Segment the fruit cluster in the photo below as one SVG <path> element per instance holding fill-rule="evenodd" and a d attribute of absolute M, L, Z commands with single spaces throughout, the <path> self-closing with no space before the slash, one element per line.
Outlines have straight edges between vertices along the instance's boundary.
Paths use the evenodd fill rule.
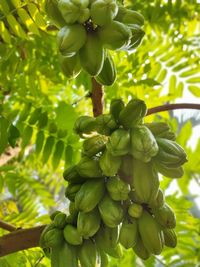
<path fill-rule="evenodd" d="M 95 77 L 97 81 L 104 85 L 112 85 L 116 78 L 116 72 L 115 65 L 108 50 L 119 50 L 132 51 L 140 44 L 145 32 L 140 28 L 144 24 L 144 20 L 141 14 L 135 11 L 126 8 L 118 4 L 116 0 L 46 0 L 46 11 L 49 17 L 61 28 L 57 36 L 57 41 L 60 54 L 60 59 L 62 70 L 67 77 L 75 77 L 80 73 L 82 69 L 86 71 L 90 75 Z"/>
<path fill-rule="evenodd" d="M 119 258 L 122 254 L 122 246 L 126 249 L 132 248 L 135 253 L 144 260 L 149 258 L 151 254 L 158 255 L 162 252 L 164 245 L 172 248 L 176 246 L 177 240 L 175 232 L 176 220 L 174 212 L 165 201 L 163 193 L 159 186 L 159 173 L 172 178 L 177 178 L 183 175 L 182 165 L 187 161 L 185 152 L 175 141 L 175 136 L 167 124 L 159 122 L 144 124 L 143 119 L 147 110 L 145 103 L 139 99 L 133 99 L 125 106 L 122 100 L 116 99 L 111 102 L 110 113 L 96 117 L 82 116 L 75 122 L 74 131 L 84 139 L 81 159 L 78 164 L 65 170 L 63 175 L 68 184 L 65 195 L 70 201 L 69 216 L 57 211 L 52 217 L 53 222 L 44 230 L 41 239 L 41 247 L 52 247 L 52 267 L 63 266 L 57 264 L 65 258 L 69 266 L 78 266 L 78 260 L 82 267 L 94 267 L 100 262 L 100 266 L 108 266 L 108 255 Z"/>

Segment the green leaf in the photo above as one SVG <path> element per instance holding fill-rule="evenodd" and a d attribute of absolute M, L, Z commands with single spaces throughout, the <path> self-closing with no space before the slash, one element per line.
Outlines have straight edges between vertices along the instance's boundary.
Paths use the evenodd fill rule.
<path fill-rule="evenodd" d="M 38 108 L 34 110 L 31 115 L 29 121 L 28 121 L 30 125 L 33 125 L 40 119 L 42 108 Z"/>
<path fill-rule="evenodd" d="M 33 132 L 33 128 L 28 125 L 29 126 L 26 126 L 23 132 L 22 137 L 22 145 L 21 143 L 22 148 L 24 148 L 28 145 L 29 145 Z"/>
<path fill-rule="evenodd" d="M 8 141 L 10 145 L 14 148 L 16 144 L 17 139 L 20 137 L 20 133 L 18 129 L 12 124 L 11 124 L 8 130 Z"/>
<path fill-rule="evenodd" d="M 46 141 L 45 145 L 44 146 L 43 152 L 43 156 L 42 160 L 44 164 L 47 163 L 48 160 L 52 152 L 55 141 L 55 137 L 51 136 L 49 136 Z"/>
<path fill-rule="evenodd" d="M 200 97 L 200 87 L 196 86 L 190 86 L 192 85 L 188 86 L 188 88 L 193 95 L 197 97 Z"/>
<path fill-rule="evenodd" d="M 36 147 L 35 151 L 37 155 L 41 152 L 43 147 L 44 141 L 44 133 L 43 131 L 39 131 L 37 134 L 36 138 L 36 142 L 34 143 L 36 143 Z"/>
<path fill-rule="evenodd" d="M 65 164 L 66 166 L 70 166 L 72 164 L 73 160 L 73 149 L 71 145 L 68 145 L 65 149 Z"/>
<path fill-rule="evenodd" d="M 54 170 L 58 167 L 59 164 L 63 154 L 65 144 L 64 143 L 62 140 L 59 140 L 56 144 L 54 153 L 52 159 L 52 163 Z"/>
<path fill-rule="evenodd" d="M 38 123 L 38 128 L 41 129 L 45 127 L 46 127 L 46 126 L 48 122 L 48 113 L 46 112 L 44 112 L 40 115 Z"/>
<path fill-rule="evenodd" d="M 7 145 L 8 141 L 8 135 L 7 131 L 9 124 L 8 120 L 3 117 L 0 116 L 0 156 L 3 153 Z"/>

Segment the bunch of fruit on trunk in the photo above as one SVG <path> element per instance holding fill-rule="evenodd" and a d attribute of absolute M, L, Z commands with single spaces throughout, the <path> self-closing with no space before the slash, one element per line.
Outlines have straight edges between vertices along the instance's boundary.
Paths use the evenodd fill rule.
<path fill-rule="evenodd" d="M 53 222 L 46 227 L 41 237 L 41 247 L 51 249 L 51 259 L 53 267 L 67 266 L 74 267 L 80 266 L 84 267 L 109 266 L 108 256 L 121 257 L 124 249 L 132 249 L 137 256 L 145 260 L 152 255 L 159 255 L 165 246 L 175 248 L 177 239 L 174 229 L 176 225 L 176 219 L 173 210 L 165 201 L 164 195 L 159 186 L 159 173 L 170 178 L 180 178 L 183 174 L 182 166 L 187 160 L 183 148 L 175 142 L 175 136 L 167 124 L 162 122 L 144 123 L 143 119 L 147 111 L 144 101 L 134 98 L 126 106 L 121 99 L 112 100 L 109 114 L 104 114 L 95 118 L 88 116 L 82 116 L 77 119 L 74 128 L 75 132 L 83 139 L 82 156 L 79 163 L 65 170 L 63 175 L 68 184 L 65 194 L 70 202 L 68 215 L 57 210 L 51 217 Z"/>
<path fill-rule="evenodd" d="M 63 72 L 68 78 L 76 77 L 82 70 L 86 71 L 89 75 L 94 76 L 97 81 L 104 85 L 112 85 L 116 78 L 116 69 L 109 50 L 119 50 L 132 51 L 140 44 L 145 32 L 141 28 L 144 23 L 143 15 L 133 10 L 128 9 L 118 4 L 116 0 L 47 0 L 45 6 L 48 17 L 55 23 L 60 30 L 57 35 L 57 41 L 60 54 L 60 61 Z"/>

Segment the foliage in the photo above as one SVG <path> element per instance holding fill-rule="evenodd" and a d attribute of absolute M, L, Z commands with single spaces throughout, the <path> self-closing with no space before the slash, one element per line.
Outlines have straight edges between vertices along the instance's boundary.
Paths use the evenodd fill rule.
<path fill-rule="evenodd" d="M 56 209 L 64 210 L 67 205 L 64 195 L 64 185 L 62 174 L 64 167 L 75 163 L 79 160 L 81 143 L 78 138 L 73 132 L 73 124 L 78 115 L 92 115 L 92 106 L 90 98 L 91 84 L 90 78 L 86 73 L 82 73 L 76 80 L 67 80 L 62 74 L 58 60 L 58 55 L 55 38 L 57 30 L 47 19 L 44 10 L 43 1 L 35 0 L 0 0 L 0 7 L 0 155 L 0 218 L 19 227 L 28 227 L 49 222 L 49 214 Z M 141 12 L 145 18 L 145 30 L 146 34 L 142 44 L 133 55 L 122 52 L 113 55 L 117 68 L 117 80 L 113 86 L 105 87 L 105 111 L 107 111 L 112 98 L 120 97 L 127 101 L 131 96 L 135 95 L 145 100 L 149 108 L 166 103 L 179 102 L 183 99 L 198 102 L 200 95 L 200 78 L 199 35 L 200 19 L 199 15 L 200 7 L 197 0 L 189 0 L 163 1 L 159 0 L 143 1 L 138 0 L 132 1 L 126 0 L 125 5 Z M 119 261 L 110 257 L 110 266 L 163 266 L 195 266 L 199 263 L 200 229 L 199 219 L 200 215 L 199 207 L 191 189 L 191 184 L 196 187 L 200 187 L 200 161 L 199 156 L 200 140 L 194 140 L 193 136 L 198 122 L 199 114 L 182 111 L 181 115 L 186 114 L 184 121 L 174 112 L 165 112 L 147 117 L 144 122 L 159 121 L 169 122 L 173 130 L 177 132 L 177 140 L 187 151 L 189 161 L 185 166 L 185 173 L 182 179 L 175 181 L 168 179 L 162 179 L 161 186 L 167 196 L 167 200 L 177 214 L 177 223 L 178 245 L 175 250 L 165 249 L 161 257 L 153 258 L 146 262 L 142 262 L 134 256 L 131 250 Z M 36 266 L 50 266 L 48 259 L 41 259 L 43 252 L 39 248 L 26 251 L 11 255 L 0 259 L 0 266 L 35 266 L 40 258 L 41 262 Z M 0 230 L 1 236 L 7 232 Z"/>

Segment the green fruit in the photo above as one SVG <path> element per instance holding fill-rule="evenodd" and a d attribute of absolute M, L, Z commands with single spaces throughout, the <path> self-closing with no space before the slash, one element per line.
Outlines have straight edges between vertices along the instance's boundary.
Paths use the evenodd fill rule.
<path fill-rule="evenodd" d="M 91 7 L 91 18 L 94 24 L 95 24 L 102 26 L 108 24 L 114 19 L 117 14 L 118 10 L 118 6 L 116 1 L 114 0 L 96 0 L 92 2 Z"/>
<path fill-rule="evenodd" d="M 167 167 L 163 162 L 163 164 L 157 160 L 153 160 L 153 164 L 156 170 L 163 175 L 167 177 L 174 178 L 181 178 L 183 176 L 184 172 L 182 167 Z"/>
<path fill-rule="evenodd" d="M 140 45 L 143 38 L 145 34 L 145 32 L 138 26 L 134 24 L 133 25 L 129 25 L 130 31 L 131 29 L 132 36 L 130 42 L 124 49 L 125 50 L 131 51 L 133 50 Z"/>
<path fill-rule="evenodd" d="M 106 252 L 110 248 L 115 248 L 117 245 L 119 237 L 119 227 L 111 228 L 107 226 L 103 225 L 102 225 L 99 230 L 95 236 L 95 240 L 98 248 Z"/>
<path fill-rule="evenodd" d="M 88 0 L 81 1 L 67 0 L 60 0 L 58 4 L 58 6 L 67 24 L 72 24 L 78 21 L 78 22 L 83 23 L 87 20 L 88 20 L 90 16 L 90 12 L 88 8 L 89 2 Z"/>
<path fill-rule="evenodd" d="M 54 221 L 53 221 L 56 228 L 63 229 L 65 227 L 66 223 L 66 214 L 65 214 L 61 212 L 62 213 L 58 213 L 54 218 Z"/>
<path fill-rule="evenodd" d="M 141 122 L 144 116 L 146 115 L 147 109 L 146 105 L 144 101 L 139 99 L 132 99 L 120 113 L 119 117 L 119 121 L 122 126 L 127 129 L 134 127 L 136 125 Z"/>
<path fill-rule="evenodd" d="M 109 152 L 114 156 L 122 156 L 128 154 L 130 146 L 130 136 L 129 131 L 127 131 L 123 129 L 116 129 L 111 135 L 106 146 Z"/>
<path fill-rule="evenodd" d="M 103 114 L 97 117 L 96 118 L 96 125 L 98 133 L 105 135 L 110 135 L 113 131 L 117 129 L 118 126 L 117 125 L 114 119 L 111 114 Z"/>
<path fill-rule="evenodd" d="M 62 71 L 65 76 L 70 79 L 71 78 L 76 78 L 79 74 L 81 70 L 81 65 L 80 67 L 79 59 L 77 55 L 71 56 L 73 57 L 68 57 L 60 55 L 59 59 Z"/>
<path fill-rule="evenodd" d="M 132 183 L 133 169 L 133 157 L 130 155 L 126 155 L 122 157 L 122 163 L 118 172 L 119 175 L 121 179 L 130 184 Z"/>
<path fill-rule="evenodd" d="M 159 188 L 158 194 L 156 198 L 151 204 L 151 208 L 156 209 L 156 208 L 160 208 L 164 205 L 165 201 L 165 198 L 162 190 L 160 189 Z"/>
<path fill-rule="evenodd" d="M 70 167 L 65 170 L 63 174 L 64 179 L 69 182 L 74 184 L 78 184 L 83 182 L 86 180 L 80 176 L 77 171 L 77 167 L 78 166 L 74 165 Z"/>
<path fill-rule="evenodd" d="M 130 216 L 134 218 L 138 218 L 142 215 L 143 209 L 142 205 L 141 205 L 134 203 L 130 205 L 128 209 L 128 212 Z"/>
<path fill-rule="evenodd" d="M 80 61 L 82 68 L 92 76 L 97 76 L 101 71 L 103 67 L 104 59 L 104 50 L 102 45 L 100 41 L 96 32 L 92 33 L 88 33 L 87 35 L 87 39 L 85 43 L 79 52 Z"/>
<path fill-rule="evenodd" d="M 95 78 L 97 82 L 103 85 L 110 86 L 115 82 L 116 78 L 116 69 L 115 64 L 110 54 L 108 52 L 106 57 L 105 57 L 103 66 L 101 72 Z"/>
<path fill-rule="evenodd" d="M 99 163 L 97 160 L 91 159 L 87 157 L 83 157 L 80 161 L 77 166 L 77 170 L 80 176 L 87 178 L 97 178 L 102 177 L 102 173 L 100 168 Z"/>
<path fill-rule="evenodd" d="M 96 121 L 95 123 L 95 118 L 88 116 L 83 116 L 79 117 L 75 122 L 74 127 L 74 132 L 79 135 L 81 136 L 79 137 L 84 137 L 84 134 L 91 134 L 94 130 L 95 132 Z"/>
<path fill-rule="evenodd" d="M 136 244 L 133 248 L 133 249 L 137 256 L 144 260 L 147 260 L 151 255 L 145 247 L 140 237 L 139 237 Z"/>
<path fill-rule="evenodd" d="M 100 250 L 100 260 L 101 264 L 100 262 L 100 267 L 109 267 L 109 262 L 108 255 L 102 250 Z"/>
<path fill-rule="evenodd" d="M 67 54 L 79 51 L 81 47 L 83 47 L 86 42 L 87 36 L 85 28 L 82 25 L 78 24 L 75 24 L 71 25 L 65 26 L 58 32 L 57 39 L 58 47 L 61 54 L 64 56 Z"/>
<path fill-rule="evenodd" d="M 108 137 L 103 135 L 96 135 L 88 139 L 86 139 L 83 143 L 83 149 L 82 154 L 86 156 L 91 157 L 104 150 L 105 148 L 106 142 L 107 144 Z"/>
<path fill-rule="evenodd" d="M 131 129 L 131 134 L 130 132 L 131 140 L 131 153 L 135 159 L 141 160 L 141 161 L 145 162 L 149 162 L 153 156 L 154 157 L 157 154 L 159 149 L 157 144 L 156 140 L 151 132 L 147 127 L 143 126 L 138 126 L 136 127 Z"/>
<path fill-rule="evenodd" d="M 65 197 L 69 199 L 70 201 L 74 201 L 75 199 L 76 194 L 79 190 L 81 188 L 82 184 L 79 184 L 69 183 L 67 187 L 66 188 L 65 193 Z"/>
<path fill-rule="evenodd" d="M 177 244 L 177 237 L 175 231 L 172 229 L 165 229 L 163 230 L 164 238 L 165 246 L 173 248 L 175 248 Z"/>
<path fill-rule="evenodd" d="M 99 203 L 102 198 L 104 194 L 105 190 L 104 180 L 102 179 L 94 180 L 85 182 L 82 186 L 80 190 L 78 192 L 75 197 L 75 206 L 77 210 L 80 210 L 84 212 L 88 212 L 94 209 L 98 203 Z"/>
<path fill-rule="evenodd" d="M 121 49 L 124 47 L 129 44 L 131 37 L 131 31 L 128 26 L 125 25 L 117 21 L 113 21 L 109 24 L 107 24 L 99 29 L 98 34 L 100 38 L 101 42 L 104 46 L 104 47 L 109 49 L 112 50 L 116 50 Z"/>
<path fill-rule="evenodd" d="M 129 223 L 126 221 L 124 221 L 120 230 L 119 241 L 122 246 L 127 249 L 128 249 L 135 246 L 137 242 L 138 238 L 138 229 L 137 222 L 138 221 L 134 220 L 130 223 Z"/>
<path fill-rule="evenodd" d="M 131 184 L 134 189 L 137 196 L 141 203 L 149 203 L 153 202 L 156 198 L 158 193 L 159 187 L 159 181 L 158 176 L 154 169 L 152 168 L 152 164 L 150 163 L 142 163 L 144 162 L 138 160 L 134 160 L 133 163 L 133 179 L 132 184 Z"/>
<path fill-rule="evenodd" d="M 94 242 L 90 240 L 85 240 L 79 251 L 79 258 L 81 266 L 82 267 L 92 267 L 96 266 L 97 256 L 97 251 L 96 246 Z"/>
<path fill-rule="evenodd" d="M 149 129 L 153 134 L 156 138 L 164 138 L 169 139 L 175 141 L 176 137 L 174 133 L 170 131 L 170 128 L 168 124 L 163 122 L 154 122 L 150 123 L 146 123 L 145 126 L 149 128 Z"/>
<path fill-rule="evenodd" d="M 147 211 L 143 211 L 142 215 L 138 220 L 138 227 L 141 238 L 143 243 L 145 247 L 148 251 L 149 252 L 153 254 L 158 255 L 162 252 L 163 246 L 163 241 L 161 229 L 156 221 Z"/>
<path fill-rule="evenodd" d="M 124 102 L 120 99 L 113 99 L 112 101 L 111 99 L 110 109 L 110 113 L 118 124 L 119 121 L 119 116 L 120 112 L 124 109 Z"/>
<path fill-rule="evenodd" d="M 78 245 L 82 244 L 83 240 L 82 241 L 82 237 L 75 226 L 69 224 L 67 225 L 66 225 L 63 231 L 63 234 L 65 239 L 69 244 L 74 245 Z"/>
<path fill-rule="evenodd" d="M 62 245 L 64 241 L 63 232 L 61 229 L 53 228 L 55 229 L 52 229 L 46 232 L 43 237 L 43 241 L 44 247 L 54 247 Z"/>
<path fill-rule="evenodd" d="M 60 213 L 62 212 L 57 210 L 55 211 L 50 215 L 50 219 L 53 221 L 55 217 L 55 216 Z"/>
<path fill-rule="evenodd" d="M 95 235 L 98 230 L 100 226 L 101 219 L 99 213 L 97 209 L 91 211 L 86 213 L 84 212 L 79 212 L 78 216 L 77 225 L 78 232 L 86 239 Z"/>
<path fill-rule="evenodd" d="M 123 209 L 120 203 L 113 200 L 107 195 L 101 200 L 101 201 L 98 206 L 100 211 L 101 217 L 104 223 L 109 227 L 113 228 L 118 226 L 122 220 L 123 218 Z"/>
<path fill-rule="evenodd" d="M 172 209 L 169 205 L 165 203 L 163 206 L 157 209 L 154 209 L 153 211 L 155 218 L 155 219 L 159 224 L 165 228 L 175 228 L 176 226 L 176 220 L 175 215 Z"/>
<path fill-rule="evenodd" d="M 44 237 L 48 231 L 53 230 L 51 229 L 55 229 L 55 226 L 53 222 L 51 223 L 45 227 L 41 234 L 39 242 L 39 246 L 43 248 L 48 247 L 46 246 L 46 242 L 44 238 Z"/>
<path fill-rule="evenodd" d="M 159 149 L 158 153 L 155 158 L 155 160 L 159 162 L 169 168 L 177 168 L 184 164 L 186 161 L 187 163 L 187 156 L 183 148 L 174 141 L 162 138 L 157 138 L 157 143 L 159 147 Z"/>
<path fill-rule="evenodd" d="M 139 13 L 133 10 L 128 9 L 122 6 L 120 6 L 118 10 L 118 13 L 115 19 L 125 24 L 134 24 L 142 26 L 144 25 L 144 17 Z"/>
<path fill-rule="evenodd" d="M 127 183 L 123 181 L 117 176 L 118 177 L 112 177 L 107 180 L 106 186 L 107 190 L 109 193 L 110 197 L 114 200 L 118 201 L 123 200 L 127 200 L 129 197 L 130 187 Z"/>
<path fill-rule="evenodd" d="M 78 267 L 78 258 L 77 247 L 71 245 L 66 242 L 64 242 L 64 243 L 60 248 L 59 246 L 57 252 L 59 260 L 58 263 L 60 264 L 54 266 L 58 267 L 64 267 L 68 266 L 73 267 Z"/>
<path fill-rule="evenodd" d="M 64 18 L 63 18 L 61 13 L 59 9 L 58 8 L 58 1 L 56 0 L 46 0 L 45 3 L 44 8 L 46 13 L 49 18 L 58 28 L 62 27 L 66 24 Z"/>
<path fill-rule="evenodd" d="M 106 253 L 112 257 L 117 258 L 117 259 L 122 257 L 123 255 L 123 253 L 122 248 L 120 244 L 117 244 L 117 246 L 113 248 L 107 248 Z"/>
<path fill-rule="evenodd" d="M 121 159 L 120 157 L 116 157 L 111 154 L 108 150 L 105 150 L 101 157 L 99 161 L 100 167 L 102 171 L 105 176 L 112 176 L 116 175 L 119 168 L 121 164 Z"/>

